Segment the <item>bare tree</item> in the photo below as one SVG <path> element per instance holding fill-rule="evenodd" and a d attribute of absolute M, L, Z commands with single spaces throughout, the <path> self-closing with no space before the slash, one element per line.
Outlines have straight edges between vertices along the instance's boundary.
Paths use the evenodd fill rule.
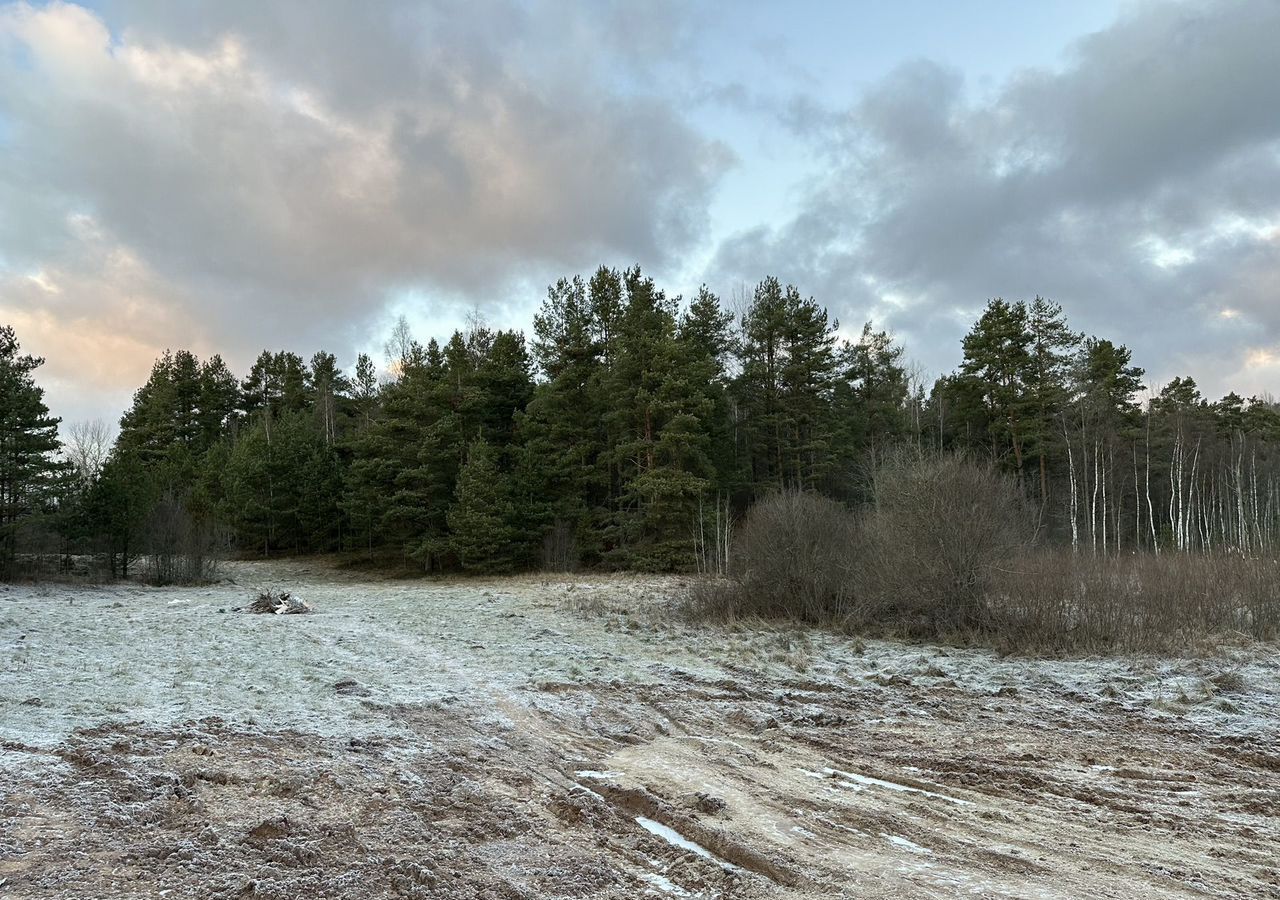
<path fill-rule="evenodd" d="M 398 380 L 403 374 L 414 353 L 415 344 L 407 318 L 402 314 L 398 318 L 390 336 L 384 345 L 384 351 L 387 363 L 387 367 L 394 379 Z"/>
<path fill-rule="evenodd" d="M 101 419 L 74 422 L 69 427 L 63 442 L 63 453 L 67 460 L 73 467 L 80 480 L 85 483 L 92 481 L 100 472 L 108 457 L 114 440 L 113 429 Z"/>

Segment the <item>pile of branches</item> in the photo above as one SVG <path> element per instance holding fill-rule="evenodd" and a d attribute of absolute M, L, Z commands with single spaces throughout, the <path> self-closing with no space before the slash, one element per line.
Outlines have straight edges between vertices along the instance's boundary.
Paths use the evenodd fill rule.
<path fill-rule="evenodd" d="M 280 592 L 262 591 L 246 608 L 248 612 L 259 614 L 303 614 L 312 612 L 312 607 L 306 602 L 294 597 L 289 592 Z"/>

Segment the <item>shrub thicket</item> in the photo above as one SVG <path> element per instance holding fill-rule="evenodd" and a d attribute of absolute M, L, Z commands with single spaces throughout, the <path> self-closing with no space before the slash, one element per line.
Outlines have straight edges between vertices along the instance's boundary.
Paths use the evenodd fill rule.
<path fill-rule="evenodd" d="M 1221 554 L 1130 555 L 1117 557 L 1072 554 L 1068 549 L 1025 555 L 999 570 L 990 590 L 988 631 L 993 642 L 1007 650 L 1068 650 L 1078 652 L 1117 650 L 1164 650 L 1192 645 L 1198 638 L 1238 634 L 1261 640 L 1273 640 L 1280 636 L 1280 561 Z"/>
<path fill-rule="evenodd" d="M 1018 483 L 989 465 L 956 455 L 932 455 L 908 451 L 891 454 L 872 471 L 872 502 L 859 517 L 837 503 L 812 494 L 786 493 L 770 496 L 753 507 L 735 534 L 730 577 L 695 581 L 688 606 L 694 616 L 724 619 L 746 616 L 781 618 L 870 632 L 928 638 L 977 640 L 1010 651 L 1080 652 L 1162 650 L 1193 644 L 1197 639 L 1235 633 L 1269 641 L 1280 636 L 1280 561 L 1227 554 L 1098 555 L 1039 547 L 1036 512 Z"/>
<path fill-rule="evenodd" d="M 852 600 L 853 568 L 859 542 L 856 517 L 841 504 L 816 494 L 789 491 L 772 494 L 753 506 L 734 535 L 732 573 L 728 579 L 704 579 L 695 584 L 693 603 L 696 613 L 725 619 L 749 616 L 794 618 L 817 624 L 847 617 Z"/>
<path fill-rule="evenodd" d="M 914 633 L 978 628 L 987 621 L 987 602 L 997 572 L 1035 543 L 1038 530 L 1035 513 L 1018 484 L 991 465 L 958 455 L 924 454 L 909 449 L 890 454 L 873 470 L 872 487 L 873 504 L 864 519 L 863 564 L 855 572 L 858 617 L 865 623 L 892 623 L 894 627 Z"/>

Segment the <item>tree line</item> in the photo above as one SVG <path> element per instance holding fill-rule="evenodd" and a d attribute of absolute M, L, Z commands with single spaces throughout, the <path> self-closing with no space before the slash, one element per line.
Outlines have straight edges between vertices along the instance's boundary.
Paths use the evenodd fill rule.
<path fill-rule="evenodd" d="M 9 572 L 25 550 L 51 548 L 64 559 L 93 554 L 113 576 L 129 576 L 141 561 L 157 581 L 191 578 L 222 549 L 265 556 L 348 551 L 409 562 L 425 571 L 501 572 L 537 568 L 723 569 L 733 521 L 760 498 L 785 489 L 815 492 L 852 506 L 874 498 L 869 461 L 898 445 L 987 457 L 1015 476 L 1041 512 L 1036 528 L 1087 553 L 1213 551 L 1274 555 L 1280 535 L 1280 409 L 1266 398 L 1205 400 L 1191 378 L 1178 378 L 1145 399 L 1144 375 L 1124 346 L 1071 331 L 1061 307 L 1047 300 L 991 301 L 964 339 L 961 367 L 927 387 L 908 370 L 901 345 L 869 324 L 849 339 L 821 304 L 771 277 L 760 282 L 735 315 L 705 287 L 689 300 L 668 294 L 638 269 L 601 268 L 588 278 L 563 278 L 550 287 L 529 336 L 475 322 L 441 342 L 416 340 L 402 319 L 390 337 L 383 372 L 363 353 L 348 372 L 331 353 L 263 352 L 241 379 L 217 356 L 204 360 L 185 350 L 164 353 L 134 397 L 109 451 L 100 432 L 73 429 L 61 445 L 33 375 L 41 360 L 21 355 L 12 328 L 0 331 L 0 563 Z"/>

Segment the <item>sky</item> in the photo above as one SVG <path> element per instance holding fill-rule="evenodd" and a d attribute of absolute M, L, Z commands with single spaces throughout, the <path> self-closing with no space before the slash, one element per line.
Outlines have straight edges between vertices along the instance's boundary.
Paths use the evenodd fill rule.
<path fill-rule="evenodd" d="M 757 2 L 750 0 L 383 2 L 96 0 L 85 4 L 0 1 L 0 322 L 14 325 L 25 349 L 48 360 L 38 374 L 53 412 L 70 421 L 117 418 L 165 348 L 220 354 L 241 374 L 262 349 L 331 350 L 349 368 L 360 350 L 375 355 L 402 313 L 418 338 L 445 337 L 477 312 L 495 327 L 526 328 L 556 277 L 637 263 L 670 292 L 689 296 L 703 283 L 732 304 L 772 274 L 825 304 L 851 337 L 868 321 L 895 334 L 926 378 L 960 363 L 960 340 L 989 298 L 1048 297 L 1064 305 L 1074 328 L 1128 345 L 1154 385 L 1190 373 L 1210 397 L 1280 391 L 1280 0 Z"/>

